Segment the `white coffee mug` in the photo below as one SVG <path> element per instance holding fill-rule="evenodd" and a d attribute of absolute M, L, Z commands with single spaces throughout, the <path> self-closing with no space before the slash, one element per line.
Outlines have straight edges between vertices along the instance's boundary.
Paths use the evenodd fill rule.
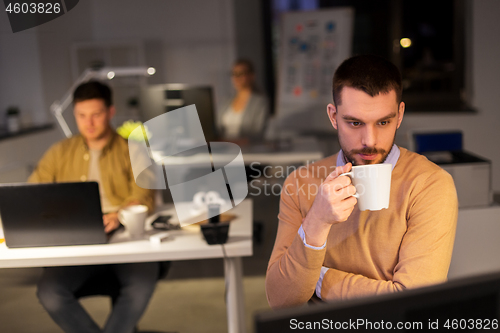
<path fill-rule="evenodd" d="M 356 166 L 353 166 L 350 172 L 341 175 L 350 177 L 356 189 L 356 194 L 352 196 L 357 198 L 358 206 L 361 211 L 368 210 L 377 211 L 375 210 L 387 209 L 389 206 L 392 168 L 392 164 L 386 163 L 382 164 L 372 164 Z"/>
<path fill-rule="evenodd" d="M 119 211 L 118 216 L 120 221 L 125 227 L 129 233 L 132 238 L 139 238 L 143 236 L 145 228 L 145 222 L 148 212 L 148 207 L 144 205 L 134 205 L 123 208 Z"/>

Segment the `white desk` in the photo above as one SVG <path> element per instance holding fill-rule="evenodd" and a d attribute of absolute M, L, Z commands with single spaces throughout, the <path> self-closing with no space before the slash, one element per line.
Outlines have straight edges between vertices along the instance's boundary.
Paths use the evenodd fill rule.
<path fill-rule="evenodd" d="M 246 165 L 250 164 L 253 162 L 258 162 L 267 165 L 285 165 L 317 161 L 323 158 L 323 154 L 319 148 L 319 144 L 317 140 L 313 138 L 295 138 L 294 140 L 290 140 L 286 144 L 289 148 L 281 149 L 264 144 L 246 146 L 242 147 L 242 154 Z"/>
<path fill-rule="evenodd" d="M 277 148 L 273 143 L 264 143 L 247 145 L 241 147 L 242 155 L 246 165 L 253 163 L 260 163 L 266 165 L 284 165 L 316 161 L 324 157 L 323 153 L 320 150 L 318 141 L 312 138 L 297 138 L 287 143 L 288 148 Z M 164 156 L 162 152 L 153 150 L 152 154 L 156 160 L 169 165 L 177 165 L 182 166 L 195 167 L 206 164 L 207 155 L 200 153 L 187 156 Z M 227 154 L 223 152 L 212 151 L 212 156 L 217 156 L 217 160 L 226 164 L 230 162 L 235 158 L 234 154 Z"/>
<path fill-rule="evenodd" d="M 110 244 L 98 245 L 69 246 L 8 249 L 4 243 L 0 244 L 0 268 L 62 266 L 160 261 L 201 259 L 208 258 L 224 258 L 221 245 L 207 245 L 200 231 L 193 228 L 195 230 L 181 230 L 171 232 L 172 237 L 158 245 L 153 245 L 147 240 L 127 241 L 125 233 L 115 235 L 112 239 Z M 224 246 L 227 257 L 224 260 L 225 277 L 228 282 L 227 303 L 228 331 L 232 333 L 245 332 L 245 324 L 241 256 L 252 256 L 252 201 L 248 199 L 230 211 L 239 217 L 231 223 L 228 241 Z M 170 205 L 160 212 L 172 215 L 175 221 L 175 209 Z M 148 218 L 147 225 L 156 217 L 158 213 Z"/>

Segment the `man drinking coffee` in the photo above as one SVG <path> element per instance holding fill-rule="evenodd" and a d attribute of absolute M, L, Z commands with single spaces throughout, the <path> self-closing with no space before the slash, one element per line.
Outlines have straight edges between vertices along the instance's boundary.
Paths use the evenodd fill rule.
<path fill-rule="evenodd" d="M 456 190 L 451 176 L 438 166 L 419 155 L 394 144 L 396 132 L 402 122 L 405 106 L 402 100 L 401 74 L 393 64 L 378 56 L 362 55 L 345 60 L 336 70 L 333 80 L 333 103 L 327 106 L 328 117 L 338 133 L 341 150 L 336 154 L 297 170 L 286 179 L 281 195 L 278 230 L 266 277 L 266 291 L 269 304 L 274 308 L 304 304 L 310 299 L 341 300 L 393 292 L 444 282 L 450 265 L 456 228 L 458 208 Z M 392 163 L 389 209 L 360 211 L 350 177 L 341 174 L 351 171 L 352 165 L 379 164 Z"/>

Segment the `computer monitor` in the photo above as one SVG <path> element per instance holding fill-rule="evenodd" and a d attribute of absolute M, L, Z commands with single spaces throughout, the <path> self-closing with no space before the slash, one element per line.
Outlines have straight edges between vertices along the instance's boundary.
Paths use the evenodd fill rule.
<path fill-rule="evenodd" d="M 181 84 L 162 84 L 158 85 L 152 85 L 141 88 L 140 97 L 140 108 L 143 120 L 145 122 L 164 113 L 189 105 L 194 104 L 197 110 L 206 141 L 208 142 L 216 140 L 217 136 L 216 125 L 216 118 L 214 108 L 212 87 L 208 86 L 200 86 Z M 186 124 L 185 130 L 189 132 L 189 124 Z"/>
<path fill-rule="evenodd" d="M 255 327 L 257 333 L 264 333 L 306 331 L 306 332 L 344 330 L 349 329 L 359 331 L 452 331 L 466 329 L 470 331 L 481 331 L 485 329 L 498 332 L 500 315 L 500 272 L 452 281 L 438 285 L 361 299 L 312 305 L 257 313 L 255 317 Z"/>

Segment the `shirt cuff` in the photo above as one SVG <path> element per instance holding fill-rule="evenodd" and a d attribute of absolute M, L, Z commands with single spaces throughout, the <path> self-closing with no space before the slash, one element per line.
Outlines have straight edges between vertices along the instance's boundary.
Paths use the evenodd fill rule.
<path fill-rule="evenodd" d="M 302 225 L 301 225 L 298 231 L 298 233 L 302 240 L 304 245 L 309 248 L 316 250 L 320 250 L 324 249 L 326 245 L 326 240 L 325 243 L 322 245 L 324 246 L 318 247 L 312 246 L 308 244 L 307 245 L 304 229 L 303 231 Z"/>
<path fill-rule="evenodd" d="M 324 276 L 328 270 L 329 268 L 323 266 L 321 269 L 320 275 L 319 279 L 317 283 L 315 293 L 316 291 L 316 296 L 321 299 L 322 299 L 321 295 L 322 283 Z"/>

